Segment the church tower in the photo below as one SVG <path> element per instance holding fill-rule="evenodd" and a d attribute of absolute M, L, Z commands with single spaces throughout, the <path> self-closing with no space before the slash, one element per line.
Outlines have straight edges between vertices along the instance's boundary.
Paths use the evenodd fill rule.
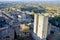
<path fill-rule="evenodd" d="M 48 29 L 48 17 L 41 14 L 35 14 L 34 17 L 34 31 L 33 36 L 35 39 L 36 40 L 46 40 Z"/>

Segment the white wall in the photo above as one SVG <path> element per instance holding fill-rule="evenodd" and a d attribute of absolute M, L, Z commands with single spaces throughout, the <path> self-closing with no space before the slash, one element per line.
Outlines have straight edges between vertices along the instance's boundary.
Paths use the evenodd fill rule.
<path fill-rule="evenodd" d="M 47 32 L 48 28 L 48 17 L 44 16 L 40 14 L 35 14 L 34 19 L 35 17 L 34 22 L 34 34 L 36 35 L 36 39 L 37 37 L 40 38 L 39 40 L 43 39 L 41 40 L 47 40 L 45 39 L 47 35 L 48 30 Z"/>

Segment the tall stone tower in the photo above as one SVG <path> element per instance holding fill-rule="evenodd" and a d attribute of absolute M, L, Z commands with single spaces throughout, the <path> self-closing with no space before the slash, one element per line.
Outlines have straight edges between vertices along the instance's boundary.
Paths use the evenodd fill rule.
<path fill-rule="evenodd" d="M 46 40 L 48 29 L 48 17 L 45 16 L 41 14 L 35 14 L 34 17 L 34 31 L 33 36 L 35 40 Z"/>

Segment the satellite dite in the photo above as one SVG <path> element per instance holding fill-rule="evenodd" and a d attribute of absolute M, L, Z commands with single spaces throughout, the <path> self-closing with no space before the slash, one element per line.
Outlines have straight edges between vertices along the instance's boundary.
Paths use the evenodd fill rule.
<path fill-rule="evenodd" d="M 41 14 L 35 14 L 34 17 L 34 27 L 32 35 L 35 40 L 46 40 L 46 39 L 48 32 L 48 17 Z"/>

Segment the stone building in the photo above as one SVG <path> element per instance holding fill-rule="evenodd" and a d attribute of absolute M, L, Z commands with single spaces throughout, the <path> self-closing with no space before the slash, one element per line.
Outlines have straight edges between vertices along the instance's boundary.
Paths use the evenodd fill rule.
<path fill-rule="evenodd" d="M 4 17 L 0 17 L 0 40 L 14 40 L 14 30 L 13 30 L 11 26 L 10 28 L 10 26 L 6 24 L 6 21 Z"/>
<path fill-rule="evenodd" d="M 47 34 L 48 30 L 48 17 L 45 16 L 41 14 L 35 14 L 34 17 L 34 30 L 32 34 L 33 38 L 36 40 L 46 40 L 47 35 L 48 33 Z"/>

